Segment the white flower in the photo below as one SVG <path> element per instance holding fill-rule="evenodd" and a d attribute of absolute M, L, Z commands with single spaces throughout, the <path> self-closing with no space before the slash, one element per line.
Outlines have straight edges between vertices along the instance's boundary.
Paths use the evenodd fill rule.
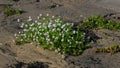
<path fill-rule="evenodd" d="M 36 30 L 34 29 L 33 27 L 32 31 Z"/>
<path fill-rule="evenodd" d="M 82 34 L 85 35 L 85 33 Z"/>
<path fill-rule="evenodd" d="M 45 25 L 47 24 L 43 23 L 42 26 L 45 27 L 47 27 Z"/>
<path fill-rule="evenodd" d="M 23 29 L 23 31 L 26 31 L 24 32 L 29 31 L 27 29 Z"/>
<path fill-rule="evenodd" d="M 49 34 L 49 32 L 45 32 L 48 34 Z"/>
<path fill-rule="evenodd" d="M 30 15 L 28 18 L 28 21 L 32 21 L 32 19 Z"/>
<path fill-rule="evenodd" d="M 60 40 L 63 42 L 64 40 L 65 39 Z"/>
<path fill-rule="evenodd" d="M 46 41 L 50 42 L 49 41 L 51 40 L 47 38 L 46 37 Z"/>
<path fill-rule="evenodd" d="M 53 27 L 56 27 L 56 24 L 53 24 Z"/>
<path fill-rule="evenodd" d="M 32 28 L 33 27 L 28 28 L 31 30 Z"/>
<path fill-rule="evenodd" d="M 60 37 L 62 35 L 60 32 Z"/>
<path fill-rule="evenodd" d="M 82 42 L 79 42 L 80 45 Z"/>
<path fill-rule="evenodd" d="M 31 42 L 30 44 L 32 45 L 34 43 Z"/>
<path fill-rule="evenodd" d="M 72 39 L 74 38 L 72 37 L 71 37 Z"/>
<path fill-rule="evenodd" d="M 44 35 L 47 36 L 49 34 L 45 33 Z"/>
<path fill-rule="evenodd" d="M 58 53 L 58 50 L 55 50 L 56 53 Z"/>
<path fill-rule="evenodd" d="M 69 42 L 69 44 L 72 44 L 72 42 Z"/>
<path fill-rule="evenodd" d="M 66 58 L 65 57 L 65 55 L 62 55 L 62 59 Z"/>
<path fill-rule="evenodd" d="M 60 48 L 56 49 L 59 51 L 60 51 Z"/>
<path fill-rule="evenodd" d="M 77 32 L 74 30 L 73 33 L 74 34 Z"/>
<path fill-rule="evenodd" d="M 51 36 L 47 35 L 47 39 L 48 38 Z"/>
<path fill-rule="evenodd" d="M 64 34 L 61 36 L 64 37 Z"/>
<path fill-rule="evenodd" d="M 58 38 L 59 37 L 55 37 L 56 41 Z"/>
<path fill-rule="evenodd" d="M 35 38 L 38 39 L 38 36 Z"/>
<path fill-rule="evenodd" d="M 19 27 L 23 28 L 24 24 L 23 22 L 22 25 Z"/>
<path fill-rule="evenodd" d="M 69 38 L 67 41 L 70 42 Z"/>
<path fill-rule="evenodd" d="M 21 34 L 22 36 L 26 36 L 26 34 Z"/>
<path fill-rule="evenodd" d="M 19 34 L 21 33 L 20 31 Z"/>
<path fill-rule="evenodd" d="M 69 29 L 67 29 L 66 31 L 67 33 Z"/>
<path fill-rule="evenodd" d="M 63 24 L 61 28 L 63 29 L 65 27 L 65 23 L 64 26 Z"/>
<path fill-rule="evenodd" d="M 55 31 L 55 29 L 52 29 L 52 31 Z"/>
<path fill-rule="evenodd" d="M 46 16 L 49 16 L 49 14 L 46 14 Z"/>
<path fill-rule="evenodd" d="M 50 40 L 51 39 L 47 39 L 48 43 Z"/>
<path fill-rule="evenodd" d="M 61 20 L 59 18 L 55 20 L 55 22 L 59 22 Z"/>
<path fill-rule="evenodd" d="M 69 23 L 65 24 L 68 25 L 69 25 Z"/>
<path fill-rule="evenodd" d="M 27 23 L 25 26 L 26 27 L 28 27 Z"/>
<path fill-rule="evenodd" d="M 45 18 L 42 19 L 45 20 Z"/>
<path fill-rule="evenodd" d="M 29 25 L 32 26 L 35 24 L 33 23 L 31 24 Z"/>
<path fill-rule="evenodd" d="M 60 31 L 59 27 L 58 29 L 57 27 L 57 31 Z"/>
<path fill-rule="evenodd" d="M 52 27 L 51 26 L 51 24 L 48 24 L 48 28 Z"/>
<path fill-rule="evenodd" d="M 62 30 L 66 32 L 66 29 L 65 28 Z"/>
<path fill-rule="evenodd" d="M 77 45 L 78 42 L 79 41 L 75 41 Z"/>
<path fill-rule="evenodd" d="M 39 21 L 35 20 L 35 24 L 36 23 Z"/>
<path fill-rule="evenodd" d="M 41 35 L 42 35 L 42 33 L 38 33 Z"/>
<path fill-rule="evenodd" d="M 24 37 L 25 38 L 27 38 L 26 34 Z"/>
<path fill-rule="evenodd" d="M 50 26 L 52 23 L 53 22 L 49 22 Z"/>
<path fill-rule="evenodd" d="M 33 41 L 35 41 L 35 38 L 33 38 Z"/>
<path fill-rule="evenodd" d="M 52 16 L 52 18 L 55 18 L 55 16 Z"/>
<path fill-rule="evenodd" d="M 53 44 L 53 42 L 50 42 L 50 44 Z"/>
<path fill-rule="evenodd" d="M 23 39 L 19 40 L 22 41 L 23 41 Z"/>
<path fill-rule="evenodd" d="M 38 22 L 38 25 L 41 25 L 41 22 Z"/>
<path fill-rule="evenodd" d="M 39 14 L 40 18 L 42 15 L 43 14 Z"/>
<path fill-rule="evenodd" d="M 52 36 L 52 38 L 55 38 L 55 36 Z"/>
<path fill-rule="evenodd" d="M 62 25 L 60 24 L 62 23 L 58 23 L 58 26 Z"/>

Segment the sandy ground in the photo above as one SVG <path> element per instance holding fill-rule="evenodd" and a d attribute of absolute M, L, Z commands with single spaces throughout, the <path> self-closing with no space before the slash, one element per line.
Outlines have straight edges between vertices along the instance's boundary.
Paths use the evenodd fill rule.
<path fill-rule="evenodd" d="M 84 17 L 89 17 L 95 15 L 100 15 L 104 16 L 104 14 L 107 18 L 108 19 L 112 19 L 118 21 L 120 21 L 119 16 L 120 18 L 120 10 L 119 6 L 120 1 L 118 0 L 74 0 L 40 0 L 40 2 L 36 2 L 36 0 L 28 0 L 30 1 L 24 0 L 20 0 L 17 2 L 15 2 L 11 0 L 0 0 L 0 68 L 29 68 L 30 66 L 33 68 L 119 68 L 120 66 L 120 53 L 117 53 L 111 56 L 110 54 L 102 53 L 94 53 L 94 48 L 99 47 L 106 47 L 111 45 L 120 44 L 120 31 L 112 31 L 104 29 L 92 30 L 91 32 L 87 32 L 96 40 L 92 46 L 92 47 L 86 50 L 85 51 L 82 55 L 78 56 L 68 56 L 64 59 L 63 59 L 61 54 L 55 53 L 54 51 L 44 50 L 43 48 L 34 46 L 30 44 L 26 44 L 21 46 L 16 46 L 13 41 L 15 39 L 14 34 L 22 30 L 19 28 L 21 23 L 25 21 L 28 17 L 28 16 L 32 16 L 33 19 L 37 19 L 37 17 L 40 13 L 44 15 L 46 15 L 46 13 L 49 13 L 50 16 L 54 15 L 55 16 L 61 16 L 64 21 L 78 23 L 83 20 Z M 25 11 L 26 12 L 20 15 L 15 15 L 7 17 L 3 14 L 5 5 L 5 4 L 10 3 L 14 4 L 13 5 L 12 7 L 21 9 Z M 17 22 L 18 17 L 20 20 L 21 18 L 21 22 Z M 95 38 L 98 37 L 100 38 Z M 37 66 L 40 65 L 42 66 Z"/>

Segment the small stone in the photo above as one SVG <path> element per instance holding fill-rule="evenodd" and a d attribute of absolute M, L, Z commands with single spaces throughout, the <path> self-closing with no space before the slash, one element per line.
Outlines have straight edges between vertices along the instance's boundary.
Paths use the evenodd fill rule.
<path fill-rule="evenodd" d="M 55 50 L 56 53 L 58 53 L 58 50 Z"/>
<path fill-rule="evenodd" d="M 80 17 L 83 17 L 83 15 L 80 15 Z"/>
<path fill-rule="evenodd" d="M 62 59 L 66 58 L 65 57 L 65 55 L 62 55 Z"/>
<path fill-rule="evenodd" d="M 0 43 L 0 46 L 4 44 Z"/>
<path fill-rule="evenodd" d="M 20 19 L 17 19 L 18 24 L 20 21 Z"/>
<path fill-rule="evenodd" d="M 36 2 L 40 2 L 40 0 L 36 0 Z"/>

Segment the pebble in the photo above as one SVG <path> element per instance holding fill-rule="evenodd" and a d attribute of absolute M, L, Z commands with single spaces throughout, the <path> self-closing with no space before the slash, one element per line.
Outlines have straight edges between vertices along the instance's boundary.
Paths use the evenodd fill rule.
<path fill-rule="evenodd" d="M 0 46 L 4 44 L 0 43 Z"/>

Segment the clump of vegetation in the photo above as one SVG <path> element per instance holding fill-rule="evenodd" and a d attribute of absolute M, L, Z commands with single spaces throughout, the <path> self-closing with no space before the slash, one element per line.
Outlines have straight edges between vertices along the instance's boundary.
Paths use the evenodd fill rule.
<path fill-rule="evenodd" d="M 94 16 L 90 18 L 86 18 L 81 25 L 81 22 L 79 25 L 79 29 L 84 30 L 88 30 L 92 29 L 101 28 L 113 30 L 117 30 L 120 29 L 120 22 L 112 21 L 111 20 L 107 21 L 102 17 L 100 16 Z"/>
<path fill-rule="evenodd" d="M 119 52 L 120 52 L 120 45 L 115 45 L 105 48 L 98 48 L 94 51 L 97 53 L 101 53 L 99 52 L 105 53 L 109 53 L 113 54 Z"/>
<path fill-rule="evenodd" d="M 40 15 L 39 19 L 35 21 L 32 20 L 30 16 L 28 20 L 28 21 L 24 23 L 22 23 L 21 28 L 23 28 L 23 32 L 18 32 L 20 33 L 16 36 L 17 38 L 17 44 L 21 44 L 31 42 L 36 43 L 36 45 L 40 45 L 45 48 L 52 50 L 54 50 L 63 54 L 78 55 L 80 55 L 90 44 L 90 40 L 86 35 L 84 32 L 79 31 L 79 29 L 73 29 L 73 23 L 64 23 L 64 22 L 60 20 L 60 17 L 56 17 L 56 19 L 54 16 L 50 17 L 47 15 L 47 17 L 42 17 L 44 16 Z"/>
<path fill-rule="evenodd" d="M 21 14 L 23 11 L 19 9 L 15 9 L 11 8 L 12 4 L 7 4 L 4 11 L 4 14 L 7 16 L 18 14 Z"/>

